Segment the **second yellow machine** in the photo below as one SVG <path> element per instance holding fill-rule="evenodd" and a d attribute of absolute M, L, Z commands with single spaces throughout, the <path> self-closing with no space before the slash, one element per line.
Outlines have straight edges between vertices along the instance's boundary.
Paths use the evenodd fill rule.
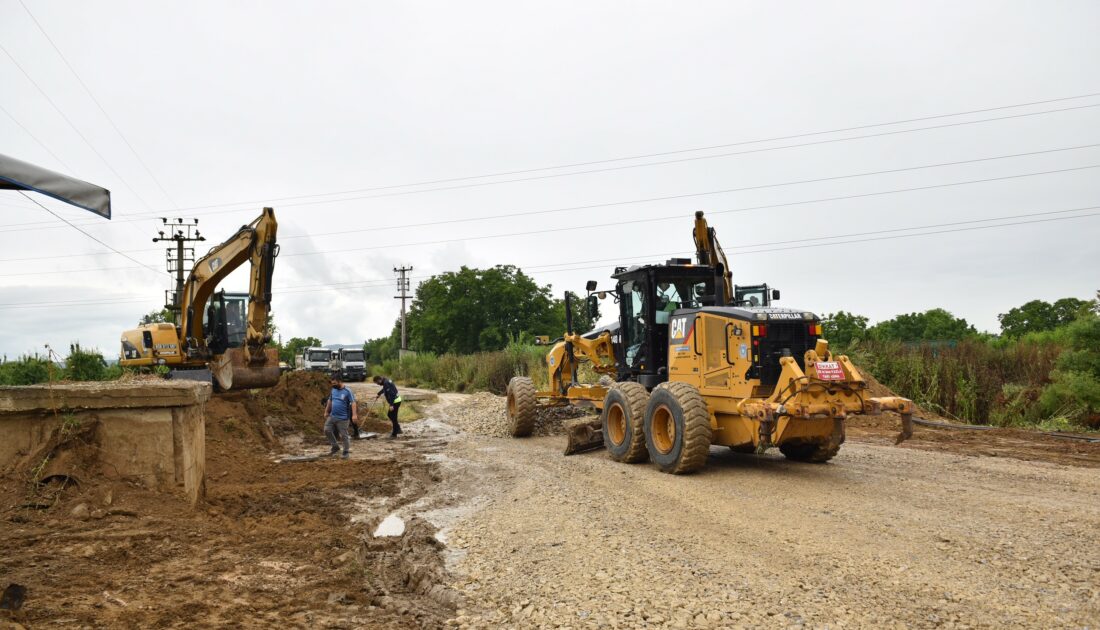
<path fill-rule="evenodd" d="M 177 297 L 180 316 L 179 325 L 171 323 L 152 323 L 122 333 L 120 365 L 127 367 L 145 367 L 164 366 L 170 370 L 168 377 L 210 381 L 223 390 L 271 387 L 278 383 L 280 373 L 277 349 L 268 345 L 272 338 L 267 327 L 271 304 L 273 270 L 279 247 L 276 241 L 277 224 L 273 208 L 264 208 L 259 217 L 195 262 L 181 293 Z M 229 294 L 215 291 L 222 280 L 245 262 L 251 263 L 248 294 Z"/>

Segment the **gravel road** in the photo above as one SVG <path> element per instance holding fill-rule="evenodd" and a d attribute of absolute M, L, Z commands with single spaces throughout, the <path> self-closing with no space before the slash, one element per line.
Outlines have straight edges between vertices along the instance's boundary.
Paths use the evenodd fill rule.
<path fill-rule="evenodd" d="M 449 625 L 465 627 L 671 627 L 675 628 L 800 627 L 1096 627 L 1100 622 L 1100 474 L 1094 469 L 906 449 L 849 441 L 834 461 L 825 465 L 789 463 L 778 455 L 742 456 L 714 447 L 704 473 L 683 477 L 662 474 L 649 466 L 612 463 L 602 451 L 563 458 L 564 436 L 516 440 L 468 433 L 450 443 L 448 457 L 466 462 L 465 470 L 478 476 L 477 509 L 447 531 L 454 587 L 467 601 Z M 458 417 L 454 424 L 471 426 L 470 415 L 493 414 L 504 399 L 446 396 L 437 413 Z"/>

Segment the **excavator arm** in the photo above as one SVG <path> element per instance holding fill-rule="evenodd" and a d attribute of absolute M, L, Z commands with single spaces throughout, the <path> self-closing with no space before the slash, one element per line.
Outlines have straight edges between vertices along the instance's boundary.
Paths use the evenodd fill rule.
<path fill-rule="evenodd" d="M 732 282 L 732 274 L 726 257 L 717 239 L 715 230 L 709 227 L 702 211 L 696 211 L 695 216 L 695 223 L 693 234 L 697 252 L 698 264 L 712 267 L 722 276 L 724 293 L 719 301 L 719 305 L 728 303 L 734 296 L 734 288 Z"/>
<path fill-rule="evenodd" d="M 235 234 L 195 263 L 180 297 L 183 316 L 181 330 L 188 359 L 208 361 L 214 377 L 223 389 L 272 386 L 278 381 L 278 365 L 277 352 L 265 346 L 270 339 L 267 328 L 267 321 L 270 311 L 274 262 L 279 250 L 276 242 L 277 224 L 272 208 L 264 208 L 260 217 L 239 229 Z M 246 337 L 241 347 L 231 348 L 221 355 L 214 355 L 208 346 L 203 327 L 203 310 L 220 282 L 247 261 L 251 263 Z"/>

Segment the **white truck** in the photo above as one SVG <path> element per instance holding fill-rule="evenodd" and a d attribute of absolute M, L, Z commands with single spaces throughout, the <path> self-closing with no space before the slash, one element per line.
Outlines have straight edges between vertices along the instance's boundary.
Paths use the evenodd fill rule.
<path fill-rule="evenodd" d="M 336 356 L 335 361 L 334 370 L 339 372 L 344 381 L 366 381 L 366 371 L 365 354 L 362 348 L 342 348 L 334 353 Z"/>
<path fill-rule="evenodd" d="M 304 353 L 304 361 L 302 367 L 306 370 L 311 371 L 330 372 L 332 369 L 331 365 L 332 353 L 329 349 L 321 347 L 312 347 L 306 349 Z"/>

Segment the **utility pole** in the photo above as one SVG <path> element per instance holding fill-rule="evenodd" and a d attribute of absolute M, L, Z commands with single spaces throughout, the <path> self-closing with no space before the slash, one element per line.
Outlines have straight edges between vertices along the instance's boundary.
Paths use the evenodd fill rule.
<path fill-rule="evenodd" d="M 401 300 L 401 345 L 400 349 L 403 353 L 408 350 L 407 341 L 406 318 L 406 300 L 410 299 L 408 292 L 410 288 L 410 281 L 406 273 L 412 270 L 412 266 L 394 267 L 394 272 L 398 275 L 397 284 L 397 288 L 400 294 L 394 298 Z"/>
<path fill-rule="evenodd" d="M 165 230 L 159 231 L 159 237 L 152 238 L 153 242 L 172 241 L 176 244 L 166 248 L 166 260 L 167 272 L 176 274 L 176 286 L 174 291 L 166 291 L 165 307 L 173 312 L 174 322 L 177 326 L 182 325 L 182 311 L 181 302 L 187 263 L 194 263 L 194 247 L 185 247 L 185 243 L 206 241 L 197 228 L 198 219 L 189 219 L 178 218 L 170 219 L 161 217 Z"/>

